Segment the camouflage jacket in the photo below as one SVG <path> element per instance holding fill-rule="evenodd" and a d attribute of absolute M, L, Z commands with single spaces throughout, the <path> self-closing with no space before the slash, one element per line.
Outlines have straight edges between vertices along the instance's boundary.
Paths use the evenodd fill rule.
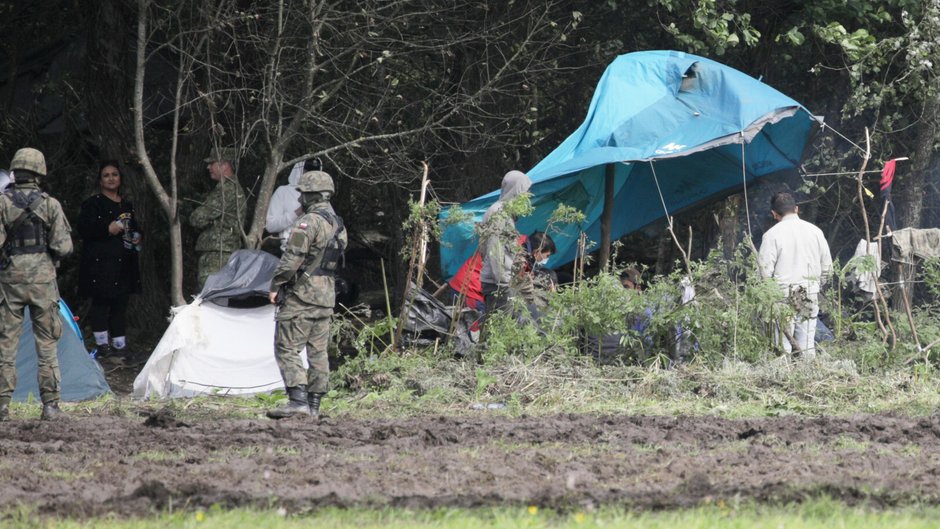
<path fill-rule="evenodd" d="M 541 309 L 548 307 L 551 295 L 557 288 L 557 277 L 554 271 L 537 266 L 523 265 L 522 267 L 514 266 L 513 271 L 513 277 L 510 283 L 510 287 L 514 293 L 522 298 L 527 305 L 532 305 Z"/>
<path fill-rule="evenodd" d="M 48 253 L 31 253 L 11 256 L 11 264 L 0 272 L 0 283 L 16 284 L 54 282 L 56 278 L 55 260 L 65 257 L 73 251 L 71 228 L 58 201 L 46 194 L 33 211 L 42 219 L 47 229 Z M 2 194 L 0 198 L 0 245 L 5 244 L 11 227 L 23 210 L 15 206 L 9 194 Z M 27 193 L 40 190 L 36 184 L 18 184 L 15 189 Z"/>
<path fill-rule="evenodd" d="M 514 220 L 508 214 L 498 209 L 488 220 L 480 225 L 480 241 L 479 250 L 483 263 L 480 276 L 481 282 L 505 287 L 509 285 L 514 273 L 522 263 L 524 259 L 524 252 L 518 243 L 520 235 L 515 226 Z"/>
<path fill-rule="evenodd" d="M 316 270 L 322 260 L 327 245 L 334 235 L 336 227 L 316 211 L 323 210 L 331 216 L 336 215 L 328 201 L 306 207 L 306 213 L 296 220 L 290 231 L 283 254 L 275 271 L 271 287 L 272 292 L 279 290 L 283 286 L 287 286 L 286 297 L 279 316 L 287 317 L 294 305 L 322 307 L 331 311 L 335 303 L 335 280 L 332 274 L 315 274 Z M 348 241 L 344 227 L 338 234 L 340 244 L 344 249 Z M 304 271 L 297 275 L 302 266 Z"/>
<path fill-rule="evenodd" d="M 193 211 L 189 221 L 191 226 L 203 230 L 197 240 L 195 250 L 199 252 L 232 252 L 243 247 L 241 234 L 247 215 L 247 200 L 245 191 L 234 176 L 222 179 L 208 195 L 204 203 Z"/>

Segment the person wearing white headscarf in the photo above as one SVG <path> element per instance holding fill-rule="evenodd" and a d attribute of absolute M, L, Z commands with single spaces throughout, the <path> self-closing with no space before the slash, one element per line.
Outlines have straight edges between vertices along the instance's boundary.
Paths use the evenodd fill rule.
<path fill-rule="evenodd" d="M 483 263 L 480 276 L 481 284 L 488 311 L 501 304 L 495 295 L 497 290 L 504 290 L 508 289 L 512 274 L 513 264 L 520 251 L 517 241 L 520 234 L 515 226 L 515 219 L 501 213 L 505 203 L 527 192 L 531 186 L 531 181 L 527 175 L 520 171 L 514 170 L 506 173 L 502 181 L 500 197 L 484 214 L 482 228 L 484 234 L 480 244 L 480 253 Z"/>
<path fill-rule="evenodd" d="M 294 165 L 288 178 L 288 183 L 277 188 L 273 194 L 267 210 L 266 219 L 266 230 L 280 239 L 280 247 L 283 252 L 287 237 L 294 222 L 303 213 L 303 209 L 299 202 L 300 193 L 296 188 L 305 167 L 305 160 Z"/>

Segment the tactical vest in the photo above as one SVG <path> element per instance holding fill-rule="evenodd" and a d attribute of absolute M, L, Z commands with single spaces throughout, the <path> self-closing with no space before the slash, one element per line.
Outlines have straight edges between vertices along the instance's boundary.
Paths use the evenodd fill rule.
<path fill-rule="evenodd" d="M 28 194 L 18 190 L 14 190 L 7 193 L 14 206 L 23 212 L 8 226 L 7 247 L 7 255 L 17 255 L 39 253 L 44 253 L 48 251 L 48 228 L 44 220 L 33 211 L 47 195 L 39 191 L 32 191 Z"/>
<path fill-rule="evenodd" d="M 343 260 L 345 247 L 339 236 L 345 231 L 343 219 L 339 216 L 324 210 L 316 210 L 312 213 L 316 214 L 328 222 L 334 229 L 333 235 L 328 242 L 323 252 L 320 261 L 312 271 L 308 272 L 311 275 L 319 275 L 334 276 L 341 260 Z"/>

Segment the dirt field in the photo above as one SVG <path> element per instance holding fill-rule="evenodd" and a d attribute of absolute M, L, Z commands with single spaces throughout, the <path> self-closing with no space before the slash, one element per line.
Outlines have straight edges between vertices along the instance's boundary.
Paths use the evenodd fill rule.
<path fill-rule="evenodd" d="M 81 417 L 65 422 L 16 421 L 0 424 L 0 508 L 29 503 L 42 513 L 89 516 L 107 513 L 144 514 L 171 507 L 241 506 L 282 507 L 291 512 L 326 505 L 431 507 L 533 504 L 558 507 L 615 504 L 649 508 L 688 506 L 719 499 L 794 500 L 825 494 L 850 501 L 865 499 L 880 504 L 940 501 L 940 416 L 918 419 L 876 415 L 845 418 L 771 418 L 755 420 L 576 415 L 507 418 L 480 411 L 480 415 L 457 418 L 433 417 L 398 420 L 324 420 L 320 421 L 206 420 L 186 424 L 161 411 L 148 417 Z"/>

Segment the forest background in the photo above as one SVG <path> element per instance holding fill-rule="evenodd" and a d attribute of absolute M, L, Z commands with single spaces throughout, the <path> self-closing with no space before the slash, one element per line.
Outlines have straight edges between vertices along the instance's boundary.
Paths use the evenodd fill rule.
<path fill-rule="evenodd" d="M 44 151 L 50 172 L 43 185 L 75 220 L 82 200 L 97 191 L 97 161 L 115 158 L 123 163 L 125 192 L 134 202 L 145 233 L 142 266 L 144 293 L 132 299 L 131 325 L 163 332 L 152 324 L 197 291 L 192 245 L 197 234 L 184 220 L 212 186 L 202 159 L 213 145 L 239 148 L 238 176 L 252 197 L 244 245 L 255 248 L 263 237 L 264 214 L 270 195 L 296 161 L 317 156 L 337 181 L 336 209 L 344 216 L 354 242 L 353 258 L 384 259 L 394 284 L 404 276 L 402 224 L 409 214 L 408 200 L 419 190 L 422 160 L 429 163 L 433 197 L 443 202 L 461 202 L 497 188 L 506 170 L 531 168 L 581 123 L 597 80 L 608 63 L 619 54 L 650 49 L 676 49 L 712 58 L 760 79 L 804 104 L 852 142 L 863 144 L 866 126 L 871 133 L 872 169 L 891 157 L 911 157 L 898 170 L 894 190 L 899 226 L 936 227 L 938 219 L 938 90 L 935 64 L 940 60 L 940 0 L 820 0 L 802 3 L 789 0 L 485 1 L 472 0 L 240 1 L 61 0 L 42 2 L 0 1 L 0 25 L 0 165 L 5 166 L 17 148 L 30 145 Z M 862 152 L 841 136 L 826 130 L 815 140 L 805 173 L 850 173 L 790 179 L 800 192 L 801 212 L 826 232 L 835 255 L 847 257 L 865 232 L 855 180 Z M 742 196 L 734 195 L 678 220 L 695 228 L 697 255 L 703 255 L 719 238 L 731 249 L 741 236 Z M 667 272 L 676 259 L 665 231 L 652 230 L 628 257 Z M 62 295 L 81 314 L 77 290 L 77 257 L 71 257 L 59 268 Z M 877 173 L 865 182 L 877 193 Z M 876 227 L 879 208 L 867 208 Z M 357 278 L 365 283 L 382 281 L 374 276 Z"/>

